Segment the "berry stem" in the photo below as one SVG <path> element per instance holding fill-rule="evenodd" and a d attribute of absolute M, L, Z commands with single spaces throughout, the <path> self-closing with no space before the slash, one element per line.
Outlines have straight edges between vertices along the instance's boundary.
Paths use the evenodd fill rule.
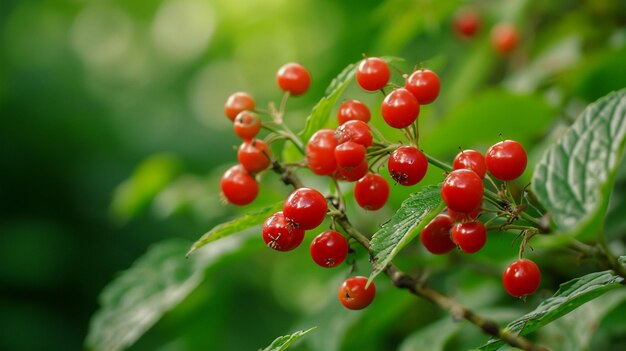
<path fill-rule="evenodd" d="M 450 172 L 454 169 L 452 166 L 444 162 L 439 160 L 432 156 L 426 153 L 424 153 L 429 163 L 439 168 L 445 172 Z"/>
<path fill-rule="evenodd" d="M 620 263 L 610 249 L 609 245 L 604 232 L 604 226 L 602 226 L 598 235 L 598 242 L 604 254 L 611 266 L 613 270 L 616 274 L 626 278 L 626 267 Z"/>

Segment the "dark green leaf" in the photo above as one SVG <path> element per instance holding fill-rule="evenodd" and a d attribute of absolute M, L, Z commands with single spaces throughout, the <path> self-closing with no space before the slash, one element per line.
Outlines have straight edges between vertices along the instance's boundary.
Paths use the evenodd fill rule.
<path fill-rule="evenodd" d="M 285 350 L 293 343 L 309 332 L 315 329 L 317 327 L 314 327 L 307 330 L 294 332 L 293 334 L 279 337 L 274 340 L 269 346 L 261 351 L 281 351 Z"/>
<path fill-rule="evenodd" d="M 217 240 L 240 232 L 251 227 L 262 223 L 272 214 L 281 210 L 284 202 L 280 202 L 273 205 L 245 215 L 225 223 L 216 226 L 202 236 L 191 246 L 186 255 L 188 256 L 203 246 Z"/>
<path fill-rule="evenodd" d="M 617 308 L 626 298 L 626 289 L 620 289 L 590 301 L 578 309 L 546 326 L 541 329 L 542 336 L 546 337 L 545 346 L 550 347 L 555 350 L 559 349 L 571 351 L 581 351 L 594 349 L 591 345 L 591 340 L 597 333 L 598 326 L 609 313 Z"/>
<path fill-rule="evenodd" d="M 440 194 L 440 186 L 429 186 L 422 189 L 417 193 L 413 194 L 403 202 L 401 206 L 389 221 L 383 225 L 381 229 L 374 234 L 371 240 L 371 249 L 374 255 L 373 271 L 370 276 L 370 280 L 380 273 L 402 248 L 406 246 L 432 218 L 440 212 L 443 208 L 443 204 Z"/>
<path fill-rule="evenodd" d="M 590 105 L 566 132 L 559 141 L 546 151 L 541 161 L 536 167 L 532 183 L 539 200 L 549 212 L 557 226 L 558 231 L 582 236 L 585 240 L 592 237 L 600 230 L 618 167 L 623 156 L 626 143 L 626 90 L 611 94 Z"/>
<path fill-rule="evenodd" d="M 86 339 L 86 349 L 113 351 L 125 349 L 131 345 L 161 318 L 163 314 L 177 306 L 187 295 L 201 283 L 205 267 L 215 263 L 221 258 L 239 249 L 243 239 L 234 236 L 231 240 L 222 241 L 190 259 L 185 259 L 184 254 L 189 245 L 187 241 L 171 240 L 153 245 L 144 256 L 140 258 L 127 270 L 105 287 L 100 296 L 100 308 L 92 317 Z"/>
<path fill-rule="evenodd" d="M 533 311 L 507 325 L 506 329 L 514 333 L 521 335 L 526 335 L 572 311 L 589 301 L 611 290 L 622 287 L 623 278 L 615 275 L 610 271 L 605 271 L 601 272 L 596 272 L 574 279 L 562 284 L 559 289 L 554 295 L 543 302 Z M 499 340 L 494 339 L 489 342 L 480 348 L 480 350 L 497 350 L 503 343 Z"/>

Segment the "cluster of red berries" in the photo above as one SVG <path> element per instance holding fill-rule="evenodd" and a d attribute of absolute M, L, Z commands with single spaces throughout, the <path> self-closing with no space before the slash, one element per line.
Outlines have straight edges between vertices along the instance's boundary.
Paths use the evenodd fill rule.
<path fill-rule="evenodd" d="M 389 154 L 387 165 L 389 174 L 396 183 L 406 186 L 415 185 L 423 179 L 428 168 L 428 158 L 417 146 L 417 138 L 410 140 L 412 145 L 402 145 L 389 149 L 390 145 L 375 143 L 370 121 L 371 115 L 369 108 L 358 100 L 350 99 L 343 102 L 337 109 L 338 128 L 334 129 L 320 129 L 312 135 L 304 148 L 306 168 L 317 175 L 329 176 L 339 181 L 355 182 L 354 195 L 359 207 L 373 211 L 382 208 L 388 200 L 390 189 L 387 179 L 369 168 L 368 159 L 376 152 Z M 483 178 L 488 170 L 495 178 L 506 181 L 520 177 L 526 166 L 526 153 L 518 142 L 507 140 L 491 146 L 485 157 L 476 150 L 464 150 L 454 159 L 454 170 L 447 175 L 441 190 L 441 195 L 448 208 L 447 213 L 439 215 L 422 230 L 421 241 L 431 253 L 444 254 L 457 247 L 468 254 L 479 251 L 486 243 L 486 227 L 478 219 L 483 198 Z M 231 204 L 244 205 L 253 201 L 259 192 L 255 175 L 269 167 L 272 162 L 272 155 L 268 144 L 255 137 L 264 125 L 256 112 L 254 100 L 249 94 L 239 92 L 229 96 L 225 106 L 225 113 L 233 122 L 234 132 L 244 140 L 238 150 L 238 164 L 230 168 L 223 176 L 221 182 L 222 193 Z M 381 105 L 381 115 L 389 126 L 417 134 L 417 121 L 421 105 L 432 103 L 439 96 L 440 80 L 433 71 L 421 68 L 405 76 L 404 86 L 385 93 L 391 75 L 387 61 L 371 56 L 360 61 L 355 73 L 357 84 L 366 91 L 381 91 L 386 95 Z M 302 244 L 306 230 L 315 229 L 323 223 L 328 211 L 328 199 L 316 189 L 298 188 L 291 193 L 284 202 L 282 210 L 271 215 L 263 224 L 262 237 L 269 248 L 279 251 L 290 251 Z M 311 240 L 310 254 L 314 262 L 324 268 L 336 267 L 345 261 L 350 249 L 347 239 L 332 226 Z M 349 309 L 361 309 L 370 304 L 375 296 L 375 285 L 366 278 L 360 276 L 347 279 L 340 287 L 338 294 L 340 302 Z M 292 63 L 281 67 L 276 76 L 277 85 L 288 95 L 301 95 L 307 91 L 311 81 L 309 73 L 303 66 Z M 520 277 L 531 275 L 527 259 L 513 264 L 507 269 L 505 287 L 513 296 L 524 296 L 534 291 Z"/>
<path fill-rule="evenodd" d="M 489 148 L 485 156 L 475 150 L 462 150 L 455 158 L 453 162 L 453 170 L 447 176 L 442 184 L 441 195 L 447 207 L 447 214 L 440 214 L 422 229 L 420 237 L 425 249 L 434 254 L 445 254 L 457 247 L 462 251 L 469 254 L 478 252 L 485 245 L 487 238 L 487 230 L 484 224 L 478 220 L 481 209 L 484 191 L 483 179 L 488 171 L 495 178 L 504 181 L 513 180 L 521 176 L 527 166 L 527 155 L 522 145 L 512 140 L 505 140 L 495 144 Z M 502 279 L 506 290 L 513 296 L 522 297 L 534 292 L 539 285 L 540 275 L 538 268 L 532 261 L 521 259 L 514 262 L 506 269 Z"/>
<path fill-rule="evenodd" d="M 482 20 L 480 12 L 474 7 L 464 7 L 457 11 L 453 19 L 453 27 L 456 34 L 462 38 L 472 38 L 477 34 L 480 28 Z M 498 52 L 502 54 L 507 54 L 515 49 L 519 41 L 519 34 L 517 28 L 509 23 L 504 22 L 496 24 L 491 30 L 490 37 L 492 47 Z"/>

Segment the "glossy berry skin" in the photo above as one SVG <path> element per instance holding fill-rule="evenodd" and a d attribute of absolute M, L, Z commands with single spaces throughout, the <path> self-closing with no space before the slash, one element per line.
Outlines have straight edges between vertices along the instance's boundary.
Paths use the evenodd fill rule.
<path fill-rule="evenodd" d="M 414 185 L 421 181 L 425 175 L 428 167 L 428 162 L 426 156 L 421 151 L 414 147 L 410 146 L 402 146 L 392 152 L 388 161 L 388 169 L 391 176 L 397 183 L 406 186 Z"/>
<path fill-rule="evenodd" d="M 501 54 L 507 54 L 514 50 L 518 44 L 519 38 L 518 30 L 513 25 L 506 23 L 502 23 L 493 27 L 491 33 L 491 43 L 495 50 Z"/>
<path fill-rule="evenodd" d="M 487 238 L 486 229 L 483 223 L 475 221 L 470 222 L 456 223 L 451 230 L 451 237 L 453 242 L 465 253 L 473 253 L 477 252 L 485 245 Z"/>
<path fill-rule="evenodd" d="M 321 129 L 312 135 L 307 144 L 305 153 L 307 166 L 312 172 L 318 175 L 332 175 L 337 169 L 337 164 L 335 160 L 335 150 L 337 146 L 337 141 L 335 135 L 335 130 L 327 129 Z"/>
<path fill-rule="evenodd" d="M 378 174 L 368 173 L 355 183 L 354 192 L 355 199 L 360 207 L 366 210 L 376 211 L 383 207 L 386 203 L 389 197 L 390 189 L 387 180 Z"/>
<path fill-rule="evenodd" d="M 337 114 L 338 124 L 341 125 L 348 121 L 353 120 L 360 120 L 367 123 L 371 120 L 371 114 L 369 108 L 363 103 L 357 100 L 350 99 L 343 102 L 338 109 Z"/>
<path fill-rule="evenodd" d="M 471 38 L 476 34 L 480 27 L 481 23 L 481 18 L 480 14 L 476 9 L 470 8 L 463 8 L 456 13 L 453 20 L 453 27 L 457 35 L 467 38 Z"/>
<path fill-rule="evenodd" d="M 314 229 L 322 223 L 326 215 L 327 209 L 327 203 L 325 198 L 318 190 L 307 188 L 300 188 L 293 191 L 289 197 L 285 200 L 283 208 L 284 216 L 295 224 L 300 229 L 308 230 L 309 229 Z"/>
<path fill-rule="evenodd" d="M 370 305 L 374 299 L 376 292 L 376 288 L 373 280 L 366 290 L 365 288 L 368 278 L 361 276 L 355 276 L 347 279 L 340 287 L 338 293 L 338 297 L 343 306 L 352 310 L 360 310 Z"/>
<path fill-rule="evenodd" d="M 453 250 L 456 246 L 451 237 L 451 229 L 453 225 L 452 219 L 446 215 L 438 215 L 423 228 L 420 234 L 420 238 L 423 245 L 430 253 L 437 254 L 444 254 Z"/>
<path fill-rule="evenodd" d="M 484 191 L 482 179 L 473 171 L 465 169 L 460 169 L 451 171 L 442 184 L 441 195 L 448 208 L 455 212 L 470 213 L 479 207 L 482 201 Z"/>
<path fill-rule="evenodd" d="M 261 121 L 259 116 L 255 113 L 251 111 L 245 110 L 237 115 L 234 121 L 233 128 L 235 133 L 242 139 L 247 141 L 253 139 L 257 135 L 261 128 Z"/>
<path fill-rule="evenodd" d="M 440 80 L 436 73 L 427 69 L 421 69 L 412 73 L 407 79 L 405 83 L 405 88 L 411 92 L 416 98 L 418 102 L 422 105 L 431 103 L 438 97 L 440 89 Z"/>
<path fill-rule="evenodd" d="M 267 168 L 271 162 L 271 152 L 267 144 L 263 141 L 259 139 L 254 139 L 250 141 L 244 141 L 240 146 L 238 150 L 237 157 L 239 162 L 248 172 L 255 173 L 259 172 Z"/>
<path fill-rule="evenodd" d="M 329 230 L 321 233 L 312 240 L 310 247 L 310 253 L 314 262 L 320 266 L 326 268 L 331 268 L 340 265 L 345 259 L 348 253 L 349 247 L 348 243 L 344 236 L 337 232 L 332 230 Z"/>
<path fill-rule="evenodd" d="M 363 159 L 361 163 L 354 167 L 338 167 L 338 171 L 339 175 L 337 177 L 338 180 L 342 180 L 350 182 L 354 182 L 358 180 L 367 174 L 368 170 L 368 165 L 367 160 Z"/>
<path fill-rule="evenodd" d="M 480 178 L 484 178 L 487 169 L 484 156 L 479 152 L 475 150 L 463 150 L 454 158 L 453 165 L 453 169 L 468 169 L 474 171 Z"/>
<path fill-rule="evenodd" d="M 289 251 L 294 249 L 302 243 L 304 237 L 305 231 L 295 226 L 295 225 L 285 218 L 283 212 L 277 212 L 267 218 L 262 227 L 262 233 L 263 239 L 268 246 L 273 249 L 279 251 Z"/>
<path fill-rule="evenodd" d="M 388 125 L 394 128 L 405 128 L 412 124 L 418 117 L 420 110 L 420 104 L 413 94 L 409 90 L 402 88 L 396 89 L 386 96 L 382 103 L 381 112 L 383 118 Z"/>
<path fill-rule="evenodd" d="M 362 163 L 366 156 L 366 148 L 362 145 L 352 141 L 348 141 L 338 145 L 335 149 L 334 156 L 335 154 L 335 159 L 339 167 L 353 167 L 357 166 Z"/>
<path fill-rule="evenodd" d="M 490 147 L 487 152 L 485 158 L 486 166 L 490 173 L 499 180 L 508 181 L 515 179 L 522 175 L 527 165 L 527 155 L 525 150 L 521 144 L 512 140 L 506 140 L 497 143 Z"/>
<path fill-rule="evenodd" d="M 373 138 L 370 126 L 366 123 L 362 121 L 358 120 L 352 120 L 346 122 L 337 128 L 336 137 L 339 144 L 344 143 L 348 141 L 352 141 L 367 147 L 372 146 Z"/>
<path fill-rule="evenodd" d="M 250 95 L 244 92 L 236 92 L 229 96 L 225 104 L 224 108 L 224 112 L 229 119 L 233 121 L 240 112 L 246 110 L 251 111 L 255 109 L 255 103 L 254 98 Z"/>
<path fill-rule="evenodd" d="M 371 57 L 362 60 L 357 67 L 356 75 L 356 79 L 361 88 L 367 91 L 375 91 L 384 88 L 390 78 L 390 71 L 386 61 L 376 57 Z"/>
<path fill-rule="evenodd" d="M 237 164 L 229 168 L 222 177 L 221 180 L 220 185 L 222 193 L 229 203 L 240 206 L 249 204 L 255 199 L 258 194 L 259 188 L 258 184 L 253 176 L 248 173 L 241 165 Z"/>
<path fill-rule="evenodd" d="M 525 297 L 535 292 L 539 285 L 541 280 L 541 274 L 539 269 L 533 261 L 526 259 L 518 259 L 509 265 L 505 270 L 502 277 L 502 281 L 505 289 L 511 296 L 518 297 Z"/>
<path fill-rule="evenodd" d="M 473 210 L 468 213 L 459 212 L 451 210 L 452 209 L 447 209 L 448 214 L 454 223 L 455 222 L 463 222 L 472 221 L 478 218 L 479 215 L 482 209 L 480 206 Z"/>
<path fill-rule="evenodd" d="M 299 64 L 295 63 L 287 63 L 278 70 L 276 77 L 276 81 L 281 90 L 288 92 L 292 95 L 296 96 L 304 94 L 309 88 L 311 81 L 310 75 L 306 68 Z"/>

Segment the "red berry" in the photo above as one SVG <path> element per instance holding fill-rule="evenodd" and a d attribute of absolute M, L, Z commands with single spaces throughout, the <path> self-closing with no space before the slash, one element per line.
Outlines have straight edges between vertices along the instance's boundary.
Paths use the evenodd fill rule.
<path fill-rule="evenodd" d="M 506 291 L 511 295 L 515 297 L 524 297 L 534 293 L 540 284 L 541 276 L 540 270 L 533 261 L 526 259 L 518 259 L 509 265 L 504 272 L 502 277 L 502 281 Z"/>
<path fill-rule="evenodd" d="M 359 310 L 364 308 L 371 304 L 375 297 L 376 289 L 374 282 L 371 282 L 367 289 L 365 288 L 368 278 L 361 276 L 355 276 L 357 277 L 348 278 L 340 287 L 338 293 L 339 301 L 347 308 L 353 310 Z"/>
<path fill-rule="evenodd" d="M 261 128 L 261 122 L 260 118 L 256 113 L 246 110 L 244 110 L 237 115 L 234 121 L 233 127 L 234 131 L 238 136 L 244 140 L 251 140 L 257 135 Z"/>
<path fill-rule="evenodd" d="M 514 50 L 517 45 L 519 40 L 519 36 L 518 31 L 513 25 L 506 23 L 502 23 L 493 27 L 491 33 L 491 42 L 496 51 L 502 54 L 507 54 Z"/>
<path fill-rule="evenodd" d="M 359 64 L 356 73 L 356 78 L 359 85 L 366 91 L 374 91 L 382 89 L 388 83 L 390 76 L 390 71 L 386 62 L 380 58 L 374 57 L 363 59 Z"/>
<path fill-rule="evenodd" d="M 250 141 L 244 141 L 239 147 L 237 156 L 240 164 L 248 171 L 254 173 L 259 172 L 267 168 L 270 164 L 271 152 L 268 146 L 264 141 L 258 139 L 254 139 Z"/>
<path fill-rule="evenodd" d="M 450 172 L 444 181 L 441 190 L 441 195 L 448 208 L 454 211 L 465 213 L 469 213 L 475 210 L 481 204 L 484 192 L 483 183 L 480 177 L 473 171 L 465 169 L 459 169 Z"/>
<path fill-rule="evenodd" d="M 337 179 L 352 182 L 356 181 L 365 176 L 368 171 L 368 164 L 366 159 L 363 159 L 361 163 L 354 167 L 338 167 L 339 177 L 338 175 Z"/>
<path fill-rule="evenodd" d="M 453 26 L 456 32 L 459 36 L 469 38 L 474 36 L 478 30 L 481 24 L 481 18 L 480 14 L 476 9 L 472 8 L 463 8 L 455 14 L 453 21 Z"/>
<path fill-rule="evenodd" d="M 407 79 L 405 83 L 405 88 L 410 91 L 421 105 L 428 104 L 434 101 L 438 97 L 440 89 L 440 80 L 436 73 L 427 69 L 421 69 L 412 73 Z"/>
<path fill-rule="evenodd" d="M 337 167 L 334 155 L 337 145 L 337 141 L 335 137 L 335 131 L 330 129 L 321 129 L 312 135 L 307 144 L 306 149 L 306 157 L 307 167 L 314 173 L 318 175 L 331 175 L 336 171 Z"/>
<path fill-rule="evenodd" d="M 478 218 L 479 215 L 481 211 L 481 207 L 479 206 L 473 210 L 468 213 L 459 212 L 451 210 L 452 209 L 447 209 L 448 214 L 454 223 L 455 222 L 461 222 L 472 221 Z"/>
<path fill-rule="evenodd" d="M 370 126 L 366 123 L 362 121 L 358 120 L 352 120 L 346 122 L 337 128 L 336 137 L 339 144 L 344 143 L 348 141 L 352 141 L 367 147 L 372 146 L 373 138 Z"/>
<path fill-rule="evenodd" d="M 430 252 L 434 254 L 444 254 L 453 250 L 456 246 L 451 238 L 452 221 L 450 217 L 442 214 L 437 216 L 422 229 L 420 236 L 422 242 L 425 248 Z"/>
<path fill-rule="evenodd" d="M 263 225 L 262 232 L 263 239 L 268 246 L 273 249 L 279 251 L 289 251 L 294 249 L 300 245 L 304 237 L 305 231 L 295 226 L 295 225 L 285 218 L 283 212 L 277 212 L 267 218 Z"/>
<path fill-rule="evenodd" d="M 350 120 L 360 120 L 366 123 L 370 121 L 371 115 L 369 108 L 363 103 L 357 100 L 351 99 L 347 100 L 341 104 L 337 112 L 338 124 L 341 125 Z"/>
<path fill-rule="evenodd" d="M 337 146 L 334 153 L 336 162 L 341 167 L 353 167 L 357 166 L 365 160 L 366 154 L 366 148 L 362 145 L 352 141 L 348 141 Z"/>
<path fill-rule="evenodd" d="M 348 243 L 344 236 L 337 232 L 332 230 L 330 230 L 322 233 L 315 237 L 311 243 L 310 248 L 310 254 L 315 263 L 322 267 L 329 268 L 335 267 L 341 264 L 345 259 L 348 253 L 349 248 Z"/>
<path fill-rule="evenodd" d="M 452 240 L 464 253 L 474 253 L 480 250 L 485 245 L 487 238 L 486 229 L 483 223 L 475 221 L 471 222 L 464 222 L 455 224 L 452 228 L 451 233 Z"/>
<path fill-rule="evenodd" d="M 388 169 L 391 176 L 397 183 L 406 186 L 410 186 L 416 184 L 424 178 L 428 167 L 428 161 L 425 155 L 421 151 L 414 147 L 410 146 L 402 146 L 392 152 L 388 161 Z"/>
<path fill-rule="evenodd" d="M 386 123 L 390 126 L 398 129 L 407 127 L 413 123 L 418 117 L 420 110 L 420 104 L 413 94 L 409 90 L 402 88 L 396 89 L 386 96 L 382 104 L 381 110 L 382 116 Z"/>
<path fill-rule="evenodd" d="M 236 92 L 228 97 L 224 107 L 224 111 L 227 116 L 232 122 L 240 112 L 246 110 L 252 111 L 255 107 L 255 102 L 252 96 L 244 92 Z"/>
<path fill-rule="evenodd" d="M 486 171 L 485 157 L 479 152 L 475 150 L 463 150 L 454 158 L 453 165 L 453 169 L 468 169 L 474 171 L 480 178 L 484 178 Z"/>
<path fill-rule="evenodd" d="M 382 176 L 378 174 L 368 173 L 356 182 L 354 189 L 354 196 L 359 206 L 364 209 L 374 211 L 378 210 L 384 206 L 388 199 L 390 191 L 388 183 Z"/>
<path fill-rule="evenodd" d="M 490 173 L 496 178 L 505 181 L 507 181 L 515 179 L 522 175 L 527 165 L 527 157 L 526 152 L 521 144 L 512 140 L 506 140 L 497 143 L 489 148 L 485 157 L 486 166 Z"/>
<path fill-rule="evenodd" d="M 292 192 L 290 196 L 286 200 L 284 204 L 283 211 L 286 218 L 294 222 L 298 228 L 306 230 L 315 228 L 321 224 L 326 216 L 327 208 L 327 203 L 325 198 L 318 190 L 307 188 L 299 188 Z"/>
<path fill-rule="evenodd" d="M 245 205 L 251 203 L 257 196 L 259 189 L 258 183 L 256 181 L 241 165 L 237 164 L 229 168 L 222 177 L 220 184 L 222 193 L 226 198 L 229 203 L 236 205 Z"/>
<path fill-rule="evenodd" d="M 276 77 L 276 81 L 282 91 L 289 92 L 290 94 L 295 96 L 304 94 L 309 88 L 311 80 L 309 73 L 306 68 L 299 64 L 295 63 L 289 63 L 282 66 L 278 71 Z"/>

